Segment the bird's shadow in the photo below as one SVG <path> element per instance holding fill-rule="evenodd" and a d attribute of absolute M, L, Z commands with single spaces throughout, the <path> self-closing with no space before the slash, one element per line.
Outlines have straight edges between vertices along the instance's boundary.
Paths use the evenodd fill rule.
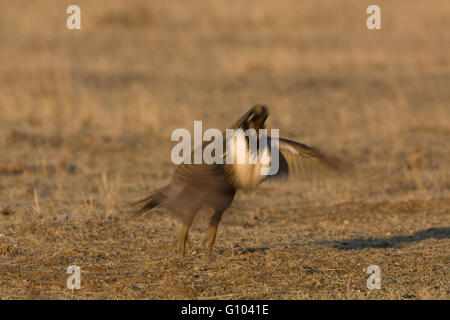
<path fill-rule="evenodd" d="M 245 248 L 238 246 L 240 245 L 235 245 L 232 250 L 236 253 L 239 254 L 258 253 L 266 254 L 265 253 L 271 248 L 263 246 L 261 247 L 251 247 Z M 223 249 L 218 252 L 222 254 L 226 251 Z"/>
<path fill-rule="evenodd" d="M 336 248 L 346 250 L 359 250 L 369 248 L 394 248 L 401 247 L 402 245 L 427 239 L 450 239 L 450 227 L 443 227 L 441 228 L 431 228 L 419 231 L 411 235 L 399 235 L 391 237 L 377 238 L 356 238 L 339 241 L 333 240 L 320 240 L 316 242 L 316 244 L 325 245 L 330 245 Z"/>

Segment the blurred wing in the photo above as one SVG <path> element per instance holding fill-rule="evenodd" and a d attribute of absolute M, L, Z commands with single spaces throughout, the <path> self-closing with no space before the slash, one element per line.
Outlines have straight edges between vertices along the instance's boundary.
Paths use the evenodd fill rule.
<path fill-rule="evenodd" d="M 323 177 L 335 176 L 344 171 L 343 167 L 339 161 L 332 159 L 321 152 L 304 144 L 283 138 L 278 138 L 279 142 L 279 168 L 278 173 L 267 177 L 268 180 L 275 178 L 288 178 L 293 177 L 301 179 L 301 180 L 314 181 Z M 271 146 L 271 138 L 268 136 L 268 145 Z"/>

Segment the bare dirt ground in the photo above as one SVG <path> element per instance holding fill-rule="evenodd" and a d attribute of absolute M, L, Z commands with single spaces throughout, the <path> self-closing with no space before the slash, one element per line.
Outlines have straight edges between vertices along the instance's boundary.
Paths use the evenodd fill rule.
<path fill-rule="evenodd" d="M 449 299 L 450 197 L 450 4 L 448 0 L 420 1 L 380 1 L 382 30 L 370 31 L 365 27 L 368 1 L 230 1 L 207 4 L 200 1 L 179 2 L 159 1 L 76 1 L 82 11 L 82 30 L 66 30 L 66 8 L 70 1 L 0 1 L 0 299 L 184 299 Z M 255 193 L 240 193 L 222 221 L 212 257 L 201 246 L 207 212 L 194 221 L 189 252 L 183 259 L 173 244 L 178 225 L 165 213 L 156 213 L 127 222 L 121 206 L 168 182 L 175 167 L 170 163 L 170 133 L 177 128 L 193 128 L 193 120 L 203 120 L 204 127 L 226 128 L 254 103 L 266 103 L 271 111 L 270 123 L 282 136 L 308 143 L 352 163 L 359 172 L 385 171 L 374 177 L 352 181 L 328 181 L 318 186 L 295 182 L 284 184 L 263 184 Z M 366 285 L 368 265 L 378 265 L 381 270 L 381 290 L 369 290 Z M 71 264 L 81 267 L 81 290 L 67 290 L 67 269 Z"/>

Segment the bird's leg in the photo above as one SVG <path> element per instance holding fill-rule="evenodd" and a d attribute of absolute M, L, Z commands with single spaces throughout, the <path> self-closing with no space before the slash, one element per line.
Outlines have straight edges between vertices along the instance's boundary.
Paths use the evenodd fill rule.
<path fill-rule="evenodd" d="M 223 209 L 216 209 L 210 220 L 210 221 L 208 229 L 206 236 L 204 240 L 204 244 L 208 243 L 208 251 L 211 252 L 216 236 L 217 231 L 219 223 L 220 223 L 222 215 L 224 211 Z"/>
<path fill-rule="evenodd" d="M 186 241 L 187 241 L 189 228 L 192 222 L 193 218 L 193 216 L 188 218 L 187 218 L 182 226 L 181 231 L 179 235 L 179 240 L 181 247 L 182 254 L 184 257 L 185 253 Z"/>
<path fill-rule="evenodd" d="M 181 246 L 182 255 L 184 256 L 185 254 L 185 247 L 187 239 L 189 227 L 189 225 L 184 224 L 182 227 L 179 237 L 180 246 Z"/>
<path fill-rule="evenodd" d="M 183 219 L 183 223 L 180 234 L 179 235 L 179 241 L 181 246 L 181 250 L 184 257 L 185 253 L 186 244 L 188 237 L 188 232 L 191 225 L 196 214 L 197 214 L 201 207 L 201 205 L 197 205 L 199 206 L 194 206 L 189 209 L 187 210 L 189 211 L 185 211 Z"/>

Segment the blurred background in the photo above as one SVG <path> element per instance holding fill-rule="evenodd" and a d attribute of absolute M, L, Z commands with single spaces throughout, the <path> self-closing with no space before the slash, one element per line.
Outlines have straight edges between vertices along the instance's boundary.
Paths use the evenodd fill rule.
<path fill-rule="evenodd" d="M 422 222 L 394 220 L 401 233 L 449 223 L 448 210 L 450 185 L 450 2 L 446 0 L 363 1 L 359 0 L 286 1 L 116 1 L 0 0 L 0 194 L 1 226 L 8 239 L 21 239 L 20 234 L 38 237 L 42 250 L 51 244 L 36 235 L 40 225 L 53 240 L 63 230 L 45 225 L 45 221 L 66 221 L 93 212 L 102 218 L 118 211 L 121 203 L 141 197 L 154 188 L 167 183 L 173 170 L 170 160 L 170 133 L 177 128 L 193 128 L 193 120 L 203 120 L 203 128 L 225 128 L 256 103 L 267 104 L 271 113 L 270 126 L 280 129 L 281 136 L 301 141 L 351 162 L 364 172 L 400 168 L 391 178 L 356 186 L 290 189 L 286 187 L 274 193 L 271 187 L 264 187 L 254 195 L 240 195 L 235 208 L 241 215 L 233 215 L 223 223 L 238 226 L 253 220 L 254 216 L 291 206 L 334 204 L 349 201 L 386 201 L 396 207 L 397 201 L 420 201 L 400 206 L 424 212 L 429 208 L 434 214 L 424 215 Z M 81 30 L 68 30 L 66 9 L 71 3 L 81 7 Z M 368 30 L 366 9 L 372 3 L 381 7 L 381 30 Z M 246 212 L 240 199 L 259 206 L 262 211 Z M 162 230 L 171 223 L 163 219 Z"/>
<path fill-rule="evenodd" d="M 78 1 L 81 11 L 81 30 L 68 30 L 66 9 L 72 1 L 1 1 L 0 28 L 0 166 L 23 161 L 56 161 L 66 151 L 73 162 L 81 153 L 73 154 L 76 144 L 97 150 L 116 144 L 135 154 L 137 145 L 159 145 L 161 149 L 146 156 L 162 155 L 161 160 L 170 158 L 170 133 L 176 128 L 192 128 L 194 120 L 204 120 L 204 127 L 223 128 L 230 125 L 253 104 L 264 103 L 270 107 L 272 127 L 281 128 L 281 135 L 321 147 L 357 163 L 384 166 L 396 161 L 410 161 L 413 168 L 440 171 L 436 176 L 425 178 L 426 172 L 416 179 L 410 178 L 401 190 L 426 188 L 435 193 L 448 191 L 449 136 L 450 102 L 450 5 L 445 1 L 434 1 L 432 6 L 419 1 L 380 2 L 382 30 L 367 30 L 366 25 L 368 1 L 285 1 L 278 3 L 267 1 L 230 1 L 225 3 L 146 1 Z M 122 158 L 107 166 L 111 168 L 126 165 Z M 145 170 L 152 170 L 153 160 Z M 47 148 L 53 144 L 60 148 Z"/>

